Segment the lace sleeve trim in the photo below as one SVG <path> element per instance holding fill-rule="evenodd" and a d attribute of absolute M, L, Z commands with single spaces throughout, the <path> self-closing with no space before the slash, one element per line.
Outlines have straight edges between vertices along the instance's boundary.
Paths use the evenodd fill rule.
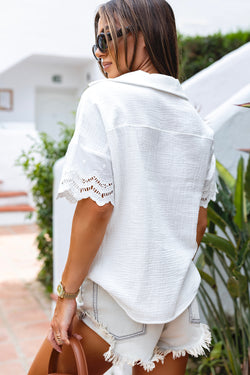
<path fill-rule="evenodd" d="M 214 189 L 206 191 L 203 191 L 200 203 L 200 206 L 207 208 L 210 200 L 214 201 L 216 200 L 216 196 L 218 192 L 217 184 L 215 183 Z"/>
<path fill-rule="evenodd" d="M 65 172 L 62 179 L 56 199 L 63 197 L 65 197 L 69 202 L 74 203 L 82 199 L 90 197 L 93 200 L 100 206 L 110 202 L 114 205 L 114 191 L 112 182 L 101 182 L 99 178 L 95 175 L 87 178 L 80 177 L 77 172 Z"/>

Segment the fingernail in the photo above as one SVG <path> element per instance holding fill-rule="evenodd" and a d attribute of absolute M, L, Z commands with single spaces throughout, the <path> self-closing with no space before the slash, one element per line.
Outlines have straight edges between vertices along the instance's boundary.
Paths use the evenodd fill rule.
<path fill-rule="evenodd" d="M 79 340 L 82 340 L 83 337 L 81 335 L 77 334 L 73 334 L 73 336 Z"/>

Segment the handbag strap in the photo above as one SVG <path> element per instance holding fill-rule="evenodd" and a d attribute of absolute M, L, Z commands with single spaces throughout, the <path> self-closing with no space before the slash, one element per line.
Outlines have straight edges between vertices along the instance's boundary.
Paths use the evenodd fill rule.
<path fill-rule="evenodd" d="M 79 340 L 72 336 L 72 337 L 69 338 L 70 343 L 74 356 L 77 368 L 77 374 L 80 375 L 88 375 L 88 371 L 86 357 L 83 349 L 81 344 Z M 51 374 L 56 373 L 59 354 L 60 354 L 58 351 L 53 348 L 50 358 L 49 362 L 48 371 L 49 369 L 48 374 Z"/>

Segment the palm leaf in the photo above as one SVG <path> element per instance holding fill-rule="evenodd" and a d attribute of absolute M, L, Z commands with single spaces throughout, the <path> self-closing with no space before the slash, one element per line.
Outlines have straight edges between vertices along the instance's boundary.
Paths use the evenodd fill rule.
<path fill-rule="evenodd" d="M 241 249 L 238 253 L 237 268 L 240 269 L 242 268 L 240 267 L 242 267 L 244 263 L 246 258 L 250 251 L 250 240 L 248 240 L 248 242 L 247 240 Z"/>
<path fill-rule="evenodd" d="M 233 261 L 235 261 L 235 249 L 232 243 L 227 240 L 224 238 L 214 234 L 210 233 L 205 233 L 202 239 L 202 242 L 223 252 Z"/>
<path fill-rule="evenodd" d="M 217 290 L 217 286 L 215 280 L 208 274 L 202 270 L 200 269 L 198 269 L 201 277 L 211 288 L 215 290 L 216 288 Z"/>
<path fill-rule="evenodd" d="M 227 223 L 222 217 L 222 216 L 217 213 L 210 205 L 207 210 L 207 218 L 213 222 L 216 225 L 226 234 L 225 229 L 227 225 Z"/>
<path fill-rule="evenodd" d="M 249 155 L 248 161 L 245 177 L 245 188 L 246 198 L 246 200 L 247 198 L 250 203 L 250 157 Z"/>
<path fill-rule="evenodd" d="M 232 191 L 234 190 L 235 180 L 234 178 L 228 170 L 217 160 L 216 161 L 216 168 L 218 172 L 219 176 L 221 176 L 226 183 L 227 185 L 230 189 Z"/>
<path fill-rule="evenodd" d="M 250 103 L 245 103 L 241 104 L 234 104 L 237 106 L 248 108 L 250 108 Z"/>
<path fill-rule="evenodd" d="M 244 160 L 242 156 L 241 156 L 238 164 L 237 171 L 237 176 L 235 189 L 234 198 L 234 202 L 236 210 L 236 213 L 234 217 L 234 220 L 240 229 L 243 229 L 244 227 L 245 222 L 247 222 L 246 213 L 246 204 L 244 190 Z"/>

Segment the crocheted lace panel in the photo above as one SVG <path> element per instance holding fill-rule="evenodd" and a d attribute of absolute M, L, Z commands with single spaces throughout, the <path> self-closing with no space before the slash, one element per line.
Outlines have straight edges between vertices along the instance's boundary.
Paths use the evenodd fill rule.
<path fill-rule="evenodd" d="M 60 188 L 56 198 L 64 197 L 73 204 L 80 200 L 89 197 L 93 200 L 100 206 L 110 202 L 114 205 L 114 195 L 113 182 L 101 181 L 99 177 L 95 175 L 88 177 L 80 177 L 77 172 L 69 171 L 71 172 L 65 172 L 62 180 L 60 184 Z"/>
<path fill-rule="evenodd" d="M 215 201 L 216 199 L 216 194 L 218 193 L 218 189 L 216 184 L 215 182 L 213 190 L 203 191 L 200 203 L 200 207 L 201 206 L 207 209 L 209 201 L 211 200 Z"/>

